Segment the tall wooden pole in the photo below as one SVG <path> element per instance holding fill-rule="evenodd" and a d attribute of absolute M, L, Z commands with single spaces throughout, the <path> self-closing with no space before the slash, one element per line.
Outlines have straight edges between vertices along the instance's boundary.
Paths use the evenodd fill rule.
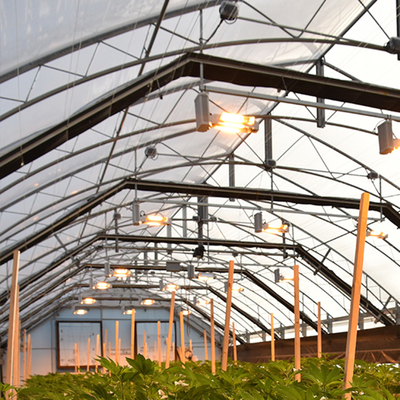
<path fill-rule="evenodd" d="M 205 355 L 205 361 L 209 360 L 208 359 L 208 353 L 207 338 L 207 334 L 205 329 L 204 331 L 204 339 Z"/>
<path fill-rule="evenodd" d="M 157 342 L 155 339 L 154 344 L 154 353 L 153 360 L 156 361 L 157 359 Z"/>
<path fill-rule="evenodd" d="M 186 360 L 185 357 L 185 350 L 184 331 L 184 318 L 182 310 L 180 313 L 180 325 L 181 343 L 181 360 L 184 364 Z"/>
<path fill-rule="evenodd" d="M 168 335 L 167 339 L 166 360 L 165 368 L 169 368 L 170 360 L 170 356 L 172 337 L 172 333 L 174 314 L 175 293 L 175 291 L 173 291 L 171 297 L 170 313 L 169 322 Z"/>
<path fill-rule="evenodd" d="M 221 369 L 225 372 L 227 368 L 228 352 L 229 345 L 230 325 L 230 316 L 232 300 L 232 288 L 233 284 L 234 266 L 234 261 L 231 260 L 229 263 L 229 272 L 227 288 L 226 312 L 225 317 L 225 323 L 224 336 L 223 345 L 222 360 Z"/>
<path fill-rule="evenodd" d="M 147 358 L 147 339 L 146 337 L 147 333 L 145 329 L 144 333 L 143 346 L 143 354 L 144 358 L 148 359 Z"/>
<path fill-rule="evenodd" d="M 135 331 L 135 311 L 136 310 L 132 309 L 131 320 L 131 355 L 131 359 L 134 359 L 134 349 Z"/>
<path fill-rule="evenodd" d="M 318 317 L 317 334 L 318 332 L 317 341 L 317 354 L 318 358 L 321 358 L 322 354 L 322 342 L 321 323 L 321 304 L 322 303 L 318 302 Z"/>
<path fill-rule="evenodd" d="M 19 314 L 19 310 L 17 307 L 16 314 L 16 323 L 15 344 L 15 356 L 16 358 L 14 362 L 13 383 L 14 386 L 19 386 L 20 384 L 20 374 L 19 370 L 20 358 L 20 323 Z M 19 304 L 19 288 L 18 286 L 18 292 L 17 301 Z"/>
<path fill-rule="evenodd" d="M 119 363 L 118 355 L 118 351 L 119 333 L 119 321 L 116 321 L 115 328 L 115 362 L 118 363 Z"/>
<path fill-rule="evenodd" d="M 7 349 L 7 358 L 6 379 L 6 383 L 13 384 L 13 380 L 14 364 L 16 356 L 15 342 L 17 318 L 18 300 L 18 281 L 19 265 L 20 253 L 17 249 L 13 253 L 13 265 L 11 285 L 10 299 L 9 320 L 8 330 Z"/>
<path fill-rule="evenodd" d="M 99 356 L 100 352 L 99 346 L 100 342 L 100 336 L 101 335 L 97 334 L 96 339 L 96 358 Z M 98 366 L 98 362 L 96 359 L 95 363 L 95 371 L 97 374 Z"/>
<path fill-rule="evenodd" d="M 159 321 L 157 322 L 158 344 L 158 364 L 161 368 L 161 322 Z"/>
<path fill-rule="evenodd" d="M 271 361 L 275 362 L 275 343 L 274 326 L 274 320 L 273 313 L 271 313 Z"/>
<path fill-rule="evenodd" d="M 23 332 L 23 361 L 22 365 L 23 379 L 24 385 L 25 383 L 27 378 L 26 371 L 26 359 L 27 347 L 26 338 L 27 340 L 26 333 L 26 329 L 24 329 Z"/>
<path fill-rule="evenodd" d="M 215 338 L 214 317 L 214 310 L 213 299 L 210 299 L 210 325 L 211 323 L 210 329 L 211 339 L 210 337 L 211 345 L 211 371 L 214 376 L 216 372 L 215 357 Z"/>
<path fill-rule="evenodd" d="M 351 387 L 353 377 L 355 356 L 357 336 L 357 327 L 359 316 L 359 312 L 361 289 L 364 254 L 367 223 L 369 204 L 369 193 L 363 193 L 361 197 L 358 225 L 356 247 L 352 288 L 351 301 L 351 306 L 349 318 L 349 324 L 346 347 L 346 354 L 344 376 L 344 389 Z M 343 398 L 350 400 L 351 398 L 351 393 L 346 393 Z"/>
<path fill-rule="evenodd" d="M 300 356 L 301 358 L 300 341 L 300 301 L 299 278 L 299 266 L 294 264 L 294 301 L 295 325 L 294 323 L 295 331 L 295 370 L 300 370 L 301 366 L 301 361 Z M 295 377 L 295 378 L 299 383 L 301 379 L 301 376 L 298 372 Z"/>
<path fill-rule="evenodd" d="M 77 343 L 75 343 L 74 346 L 74 351 L 75 367 L 75 374 L 77 373 L 78 369 L 77 354 Z"/>
<path fill-rule="evenodd" d="M 77 347 L 77 364 L 78 372 L 80 372 L 80 356 L 79 347 L 79 343 L 76 343 Z"/>
<path fill-rule="evenodd" d="M 233 342 L 233 358 L 235 365 L 237 362 L 237 352 L 236 341 L 235 326 L 234 322 L 232 322 L 232 326 Z"/>
<path fill-rule="evenodd" d="M 27 369 L 26 373 L 27 379 L 29 379 L 31 374 L 31 369 L 32 351 L 32 347 L 31 336 L 32 335 L 28 334 L 27 357 Z"/>

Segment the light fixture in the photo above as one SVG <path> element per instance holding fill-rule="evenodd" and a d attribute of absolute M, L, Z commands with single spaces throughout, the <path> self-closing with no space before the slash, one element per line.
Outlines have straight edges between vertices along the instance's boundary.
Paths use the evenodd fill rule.
<path fill-rule="evenodd" d="M 221 20 L 232 21 L 230 22 L 235 21 L 238 17 L 238 7 L 235 2 L 231 1 L 223 1 L 219 9 L 220 17 Z"/>
<path fill-rule="evenodd" d="M 386 120 L 378 126 L 379 149 L 380 154 L 388 154 L 400 147 L 400 140 L 395 138 L 393 134 L 392 127 L 392 123 L 390 120 Z"/>
<path fill-rule="evenodd" d="M 182 315 L 186 316 L 191 314 L 191 311 L 189 309 L 185 309 L 181 311 Z"/>
<path fill-rule="evenodd" d="M 210 299 L 199 299 L 196 303 L 197 306 L 205 306 L 210 304 Z"/>
<path fill-rule="evenodd" d="M 215 277 L 213 273 L 201 272 L 197 275 L 197 279 L 198 279 L 205 282 L 213 280 Z"/>
<path fill-rule="evenodd" d="M 123 309 L 123 315 L 132 315 L 133 313 L 133 309 Z"/>
<path fill-rule="evenodd" d="M 366 236 L 384 240 L 385 239 L 388 237 L 388 234 L 383 232 L 382 230 L 373 230 L 368 228 Z"/>
<path fill-rule="evenodd" d="M 259 126 L 254 116 L 244 116 L 237 114 L 225 113 L 220 114 L 222 115 L 210 115 L 210 123 L 211 127 L 225 132 L 234 134 L 239 133 L 254 133 L 259 130 Z"/>
<path fill-rule="evenodd" d="M 167 216 L 166 218 L 160 214 L 156 213 L 155 214 L 151 214 L 143 215 L 140 217 L 141 223 L 146 224 L 150 226 L 159 226 L 170 225 L 170 223 Z"/>
<path fill-rule="evenodd" d="M 163 291 L 175 291 L 179 289 L 179 286 L 175 284 L 171 283 L 169 283 L 164 286 Z"/>
<path fill-rule="evenodd" d="M 153 299 L 145 299 L 143 300 L 142 300 L 140 304 L 142 305 L 149 306 L 154 304 L 155 302 L 155 300 Z"/>
<path fill-rule="evenodd" d="M 131 271 L 129 269 L 123 268 L 117 268 L 113 270 L 113 276 L 119 278 L 126 278 L 130 276 L 131 275 Z"/>
<path fill-rule="evenodd" d="M 204 257 L 204 253 L 205 249 L 203 245 L 201 244 L 199 244 L 198 247 L 196 247 L 193 253 L 193 257 L 199 258 L 203 258 Z"/>
<path fill-rule="evenodd" d="M 290 225 L 288 221 L 282 220 L 278 220 L 267 223 L 263 222 L 262 218 L 262 214 L 263 213 L 259 212 L 255 214 L 254 215 L 254 228 L 256 233 L 264 232 L 275 233 L 287 233 L 289 230 Z"/>
<path fill-rule="evenodd" d="M 207 92 L 200 92 L 195 100 L 195 106 L 197 131 L 201 132 L 205 132 L 212 128 L 214 128 L 231 133 L 251 133 L 259 131 L 259 125 L 254 116 L 244 116 L 236 114 L 225 113 L 219 114 L 210 114 L 209 109 L 209 97 Z"/>
<path fill-rule="evenodd" d="M 294 279 L 293 277 L 287 277 L 283 275 L 280 273 L 280 269 L 279 268 L 274 271 L 274 279 L 275 283 L 291 281 L 295 280 Z"/>
<path fill-rule="evenodd" d="M 83 300 L 79 303 L 89 305 L 94 304 L 96 303 L 96 299 L 89 297 L 85 297 L 87 298 L 81 299 Z"/>
<path fill-rule="evenodd" d="M 88 311 L 85 309 L 84 309 L 78 308 L 80 309 L 75 309 L 73 312 L 74 315 L 85 315 Z"/>
<path fill-rule="evenodd" d="M 94 288 L 100 290 L 105 290 L 110 288 L 111 286 L 111 284 L 107 282 L 103 281 L 100 281 L 96 283 Z"/>

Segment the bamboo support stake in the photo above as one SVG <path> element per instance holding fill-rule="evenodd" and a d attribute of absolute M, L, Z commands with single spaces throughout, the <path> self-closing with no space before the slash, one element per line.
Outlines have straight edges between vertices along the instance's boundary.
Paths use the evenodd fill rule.
<path fill-rule="evenodd" d="M 210 337 L 211 345 L 211 371 L 214 376 L 216 372 L 215 359 L 215 338 L 214 317 L 214 308 L 213 299 L 210 299 L 210 321 L 211 327 L 210 325 L 211 335 L 211 339 Z"/>
<path fill-rule="evenodd" d="M 23 332 L 23 354 L 22 365 L 23 381 L 25 385 L 25 383 L 27 378 L 26 371 L 26 356 L 27 350 L 26 339 L 26 329 L 24 329 Z"/>
<path fill-rule="evenodd" d="M 88 339 L 87 357 L 87 372 L 89 372 L 90 366 L 90 336 Z"/>
<path fill-rule="evenodd" d="M 96 339 L 96 360 L 99 355 L 99 351 L 100 351 L 99 347 L 100 343 L 100 336 L 101 335 L 97 334 Z M 99 361 L 95 360 L 95 370 L 96 374 L 98 370 L 98 362 Z"/>
<path fill-rule="evenodd" d="M 230 329 L 230 316 L 232 300 L 232 289 L 233 283 L 234 265 L 234 261 L 231 260 L 229 263 L 229 272 L 227 288 L 226 310 L 225 319 L 225 323 L 224 336 L 223 345 L 222 360 L 221 369 L 225 372 L 227 368 L 228 354 L 229 341 Z"/>
<path fill-rule="evenodd" d="M 172 338 L 172 331 L 173 325 L 174 311 L 175 295 L 175 291 L 173 291 L 171 297 L 170 313 L 169 322 L 168 335 L 167 339 L 166 360 L 165 369 L 169 368 L 170 360 L 170 354 Z"/>
<path fill-rule="evenodd" d="M 156 361 L 157 359 L 157 341 L 154 341 L 154 353 L 153 360 Z"/>
<path fill-rule="evenodd" d="M 358 223 L 356 247 L 352 288 L 351 301 L 351 306 L 349 318 L 349 325 L 346 346 L 346 354 L 344 374 L 344 389 L 351 387 L 353 377 L 355 356 L 357 336 L 357 327 L 359 316 L 359 312 L 361 289 L 364 254 L 368 212 L 369 206 L 369 193 L 363 193 L 361 197 Z M 351 400 L 351 393 L 346 393 L 343 397 L 347 400 Z"/>
<path fill-rule="evenodd" d="M 118 349 L 119 331 L 119 321 L 116 321 L 115 328 L 115 362 L 118 363 L 119 363 L 118 353 Z"/>
<path fill-rule="evenodd" d="M 144 358 L 148 359 L 147 358 L 147 340 L 146 335 L 147 335 L 146 331 L 144 331 L 143 348 L 143 354 Z"/>
<path fill-rule="evenodd" d="M 16 321 L 16 311 L 18 307 L 18 281 L 19 263 L 20 253 L 17 249 L 13 253 L 13 263 L 12 278 L 10 296 L 10 302 L 9 315 L 8 328 L 7 351 L 6 383 L 13 384 L 13 380 L 14 364 L 16 351 L 15 347 Z"/>
<path fill-rule="evenodd" d="M 106 344 L 104 341 L 102 344 L 103 351 L 102 352 L 105 358 L 106 356 L 107 358 L 106 348 Z M 106 369 L 104 366 L 102 369 L 103 374 L 105 374 L 106 370 Z"/>
<path fill-rule="evenodd" d="M 193 351 L 192 341 L 190 338 L 189 343 L 189 349 L 192 353 Z"/>
<path fill-rule="evenodd" d="M 175 361 L 175 342 L 172 342 L 172 360 Z"/>
<path fill-rule="evenodd" d="M 181 359 L 182 363 L 185 363 L 185 350 L 184 331 L 184 322 L 183 313 L 181 310 L 180 315 L 180 324 L 181 342 Z"/>
<path fill-rule="evenodd" d="M 123 339 L 119 338 L 118 343 L 118 362 L 120 362 L 121 350 L 121 340 Z"/>
<path fill-rule="evenodd" d="M 135 330 L 135 311 L 136 310 L 132 309 L 131 320 L 131 348 L 131 359 L 134 359 L 134 348 Z"/>
<path fill-rule="evenodd" d="M 294 264 L 294 299 L 295 327 L 295 370 L 300 370 L 301 366 L 301 361 L 300 356 L 301 358 L 300 337 L 300 303 L 299 305 L 300 300 L 299 279 L 299 266 Z M 301 378 L 300 372 L 294 376 L 296 381 L 300 382 Z"/>
<path fill-rule="evenodd" d="M 205 329 L 204 331 L 204 338 L 205 354 L 205 361 L 209 360 L 208 359 L 208 353 L 207 338 L 207 334 Z"/>
<path fill-rule="evenodd" d="M 274 320 L 273 313 L 271 313 L 271 361 L 275 362 L 275 342 L 274 325 Z"/>
<path fill-rule="evenodd" d="M 28 334 L 28 338 L 27 353 L 27 369 L 26 373 L 27 379 L 29 379 L 31 374 L 31 369 L 32 351 L 32 347 L 31 336 L 32 335 Z"/>
<path fill-rule="evenodd" d="M 75 343 L 74 347 L 74 351 L 75 367 L 75 374 L 77 374 L 77 343 Z"/>
<path fill-rule="evenodd" d="M 158 338 L 158 363 L 161 368 L 161 322 L 159 321 L 157 322 Z"/>
<path fill-rule="evenodd" d="M 232 326 L 233 342 L 233 359 L 235 364 L 237 364 L 237 352 L 236 341 L 235 326 L 234 322 L 232 322 Z"/>
<path fill-rule="evenodd" d="M 13 383 L 14 386 L 19 386 L 20 384 L 20 375 L 19 371 L 20 357 L 20 323 L 19 314 L 19 310 L 17 307 L 16 314 L 16 324 L 15 345 L 15 356 L 16 358 L 14 362 Z M 17 298 L 18 298 L 17 302 L 19 303 L 19 292 Z"/>
<path fill-rule="evenodd" d="M 318 321 L 317 330 L 318 334 L 317 339 L 317 357 L 320 358 L 321 358 L 322 354 L 322 342 L 321 323 L 321 304 L 322 303 L 318 302 Z"/>

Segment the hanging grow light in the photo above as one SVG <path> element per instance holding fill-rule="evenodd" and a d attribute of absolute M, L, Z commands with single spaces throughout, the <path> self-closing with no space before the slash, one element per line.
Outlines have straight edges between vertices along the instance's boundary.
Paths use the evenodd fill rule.
<path fill-rule="evenodd" d="M 83 299 L 80 303 L 82 304 L 89 305 L 94 304 L 96 303 L 96 299 L 89 297 L 87 297 Z"/>
<path fill-rule="evenodd" d="M 73 311 L 73 314 L 76 315 L 85 315 L 88 311 L 85 309 L 77 309 Z"/>
<path fill-rule="evenodd" d="M 171 283 L 169 283 L 164 286 L 163 291 L 175 291 L 179 289 L 179 286 L 175 284 Z"/>
<path fill-rule="evenodd" d="M 111 288 L 111 284 L 107 282 L 103 281 L 100 281 L 96 283 L 94 288 L 98 290 L 106 290 L 110 288 Z"/>
<path fill-rule="evenodd" d="M 131 271 L 129 269 L 123 268 L 117 268 L 113 270 L 113 276 L 117 278 L 126 278 L 130 276 L 131 275 Z"/>
<path fill-rule="evenodd" d="M 140 304 L 142 305 L 149 306 L 153 305 L 155 302 L 155 300 L 153 299 L 145 299 L 143 300 L 142 300 Z"/>

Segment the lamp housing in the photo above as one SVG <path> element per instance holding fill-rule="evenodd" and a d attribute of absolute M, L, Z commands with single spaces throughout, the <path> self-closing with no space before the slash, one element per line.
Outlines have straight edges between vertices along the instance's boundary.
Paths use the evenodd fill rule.
<path fill-rule="evenodd" d="M 149 306 L 153 305 L 155 302 L 155 300 L 153 299 L 145 299 L 143 300 L 142 300 L 140 304 L 142 305 Z"/>
<path fill-rule="evenodd" d="M 142 224 L 146 224 L 150 226 L 161 226 L 170 225 L 170 223 L 168 217 L 165 217 L 160 214 L 157 213 L 153 214 L 141 215 L 140 220 Z"/>
<path fill-rule="evenodd" d="M 74 315 L 85 315 L 88 311 L 86 309 L 78 308 L 80 309 L 75 309 L 73 312 Z"/>
<path fill-rule="evenodd" d="M 400 140 L 394 138 L 392 127 L 392 123 L 389 119 L 378 125 L 378 128 L 379 150 L 380 154 L 390 154 L 394 150 L 400 147 Z"/>
<path fill-rule="evenodd" d="M 129 269 L 125 268 L 116 268 L 112 270 L 114 271 L 113 272 L 112 276 L 118 278 L 126 278 L 131 276 L 131 272 Z"/>
<path fill-rule="evenodd" d="M 110 288 L 111 288 L 111 284 L 109 282 L 101 281 L 100 281 L 95 284 L 94 288 L 98 290 L 106 290 Z"/>
<path fill-rule="evenodd" d="M 171 283 L 169 283 L 164 286 L 163 291 L 175 291 L 179 289 L 179 286 L 175 284 Z"/>
<path fill-rule="evenodd" d="M 79 302 L 82 304 L 89 305 L 94 304 L 96 303 L 96 299 L 89 297 L 85 297 L 87 298 L 81 299 L 83 300 Z"/>
<path fill-rule="evenodd" d="M 211 127 L 229 133 L 256 133 L 259 129 L 259 125 L 254 116 L 244 116 L 237 114 L 225 113 L 220 114 L 222 115 L 210 115 L 210 121 Z"/>
<path fill-rule="evenodd" d="M 203 282 L 207 282 L 212 280 L 215 279 L 215 275 L 213 273 L 201 272 L 197 274 L 197 279 L 203 281 Z"/>

